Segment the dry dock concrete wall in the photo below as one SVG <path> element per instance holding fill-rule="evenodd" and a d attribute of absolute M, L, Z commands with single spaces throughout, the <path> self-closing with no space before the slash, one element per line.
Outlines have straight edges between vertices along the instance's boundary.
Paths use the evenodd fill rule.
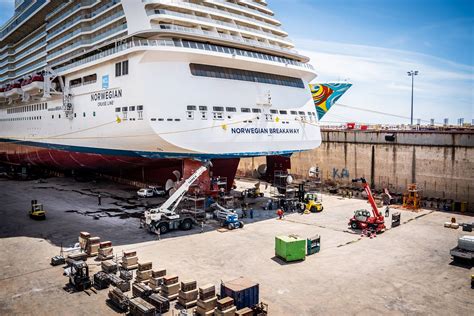
<path fill-rule="evenodd" d="M 353 178 L 364 177 L 377 189 L 388 187 L 392 193 L 401 193 L 405 191 L 409 183 L 416 183 L 423 191 L 423 196 L 429 198 L 468 202 L 470 211 L 474 208 L 474 130 L 458 131 L 375 131 L 325 130 L 322 133 L 323 143 L 319 148 L 306 152 L 294 154 L 291 159 L 291 174 L 302 178 L 307 177 L 309 168 L 313 166 L 318 166 L 322 169 L 324 180 L 342 185 L 349 184 Z M 265 163 L 265 157 L 241 159 L 238 171 L 240 176 L 254 176 L 256 167 Z"/>

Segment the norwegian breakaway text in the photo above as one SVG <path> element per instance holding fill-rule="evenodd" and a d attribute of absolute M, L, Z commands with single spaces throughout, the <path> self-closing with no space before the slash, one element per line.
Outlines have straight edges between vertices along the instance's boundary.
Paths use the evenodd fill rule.
<path fill-rule="evenodd" d="M 299 129 L 297 128 L 231 128 L 231 133 L 234 134 L 299 134 Z"/>

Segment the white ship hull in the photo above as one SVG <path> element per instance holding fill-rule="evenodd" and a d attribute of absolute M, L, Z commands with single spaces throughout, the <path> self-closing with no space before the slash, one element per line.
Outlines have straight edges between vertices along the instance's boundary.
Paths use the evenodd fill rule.
<path fill-rule="evenodd" d="M 185 157 L 206 158 L 253 156 L 286 154 L 318 147 L 321 141 L 320 131 L 315 118 L 306 114 L 315 111 L 310 91 L 306 82 L 304 88 L 289 87 L 251 82 L 194 76 L 190 73 L 189 62 L 208 64 L 211 60 L 214 65 L 235 68 L 248 68 L 246 62 L 229 58 L 184 52 L 148 49 L 123 56 L 129 60 L 130 75 L 114 77 L 114 62 L 106 62 L 67 75 L 68 79 L 85 76 L 93 72 L 100 78 L 96 82 L 71 89 L 75 117 L 67 118 L 63 110 L 62 98 L 58 97 L 47 102 L 47 109 L 36 112 L 42 118 L 26 122 L 8 121 L 4 122 L 0 131 L 0 138 L 25 141 L 41 146 L 68 148 L 79 147 L 92 153 L 112 151 L 121 151 L 126 155 L 134 153 L 140 156 L 156 158 Z M 283 75 L 290 75 L 301 71 L 261 64 L 255 67 L 261 71 L 279 71 Z M 236 112 L 222 112 L 222 119 L 213 119 L 213 106 L 236 107 Z M 200 110 L 193 111 L 193 118 L 188 118 L 187 105 L 207 106 L 206 119 L 202 119 Z M 241 113 L 241 107 L 259 108 L 263 113 Z M 103 76 L 109 76 L 109 89 L 101 89 Z M 297 115 L 289 115 L 291 110 L 305 111 L 306 120 Z M 258 104 L 265 99 L 267 93 L 271 96 L 271 106 Z M 270 110 L 286 110 L 288 114 L 273 114 L 270 120 Z M 144 106 L 139 118 L 137 106 Z M 17 116 L 28 117 L 28 112 Z M 130 111 L 130 106 L 135 107 L 135 111 Z"/>

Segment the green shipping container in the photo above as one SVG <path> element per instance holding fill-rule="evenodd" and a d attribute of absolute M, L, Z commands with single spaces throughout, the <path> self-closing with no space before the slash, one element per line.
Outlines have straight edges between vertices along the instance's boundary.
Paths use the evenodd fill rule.
<path fill-rule="evenodd" d="M 288 262 L 300 260 L 304 260 L 306 255 L 306 240 L 295 236 L 275 236 L 275 255 L 279 257 Z"/>

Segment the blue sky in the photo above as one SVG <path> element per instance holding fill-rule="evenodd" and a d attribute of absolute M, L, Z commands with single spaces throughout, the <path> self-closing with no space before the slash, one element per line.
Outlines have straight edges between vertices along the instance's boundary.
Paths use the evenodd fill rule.
<path fill-rule="evenodd" d="M 313 82 L 324 82 L 346 79 L 353 83 L 353 87 L 341 98 L 340 103 L 409 117 L 410 109 L 411 82 L 406 72 L 411 69 L 420 71 L 420 75 L 415 78 L 415 118 L 426 120 L 433 118 L 440 123 L 445 118 L 449 118 L 451 123 L 463 116 L 468 123 L 472 121 L 474 109 L 474 0 L 333 0 L 329 1 L 315 0 L 268 0 L 269 7 L 275 11 L 276 15 L 300 52 L 309 56 L 319 75 Z M 335 106 L 328 114 L 324 121 L 355 121 L 363 123 L 407 123 L 407 120 Z M 12 14 L 14 0 L 0 0 L 0 23 L 6 21 Z"/>

